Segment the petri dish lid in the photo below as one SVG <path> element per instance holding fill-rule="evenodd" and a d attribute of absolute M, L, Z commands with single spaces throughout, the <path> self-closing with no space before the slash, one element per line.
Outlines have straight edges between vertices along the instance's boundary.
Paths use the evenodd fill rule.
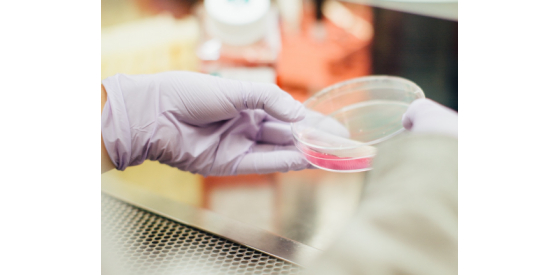
<path fill-rule="evenodd" d="M 292 131 L 296 142 L 310 148 L 321 149 L 349 150 L 361 147 L 373 145 L 384 141 L 404 131 L 401 120 L 409 104 L 416 99 L 425 97 L 422 89 L 413 82 L 404 78 L 393 76 L 376 75 L 357 78 L 332 85 L 315 94 L 303 103 L 310 115 L 300 122 L 292 123 Z"/>

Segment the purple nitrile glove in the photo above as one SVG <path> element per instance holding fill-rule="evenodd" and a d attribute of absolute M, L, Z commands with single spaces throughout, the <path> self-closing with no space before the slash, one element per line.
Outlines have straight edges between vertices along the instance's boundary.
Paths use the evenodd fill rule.
<path fill-rule="evenodd" d="M 429 133 L 449 135 L 449 136 L 458 137 L 458 113 L 455 111 L 431 100 L 423 98 L 424 99 L 418 99 L 411 103 L 402 119 L 404 128 L 416 133 Z"/>
<path fill-rule="evenodd" d="M 205 175 L 228 175 L 281 172 L 304 169 L 310 166 L 294 146 L 289 122 L 299 121 L 305 117 L 304 106 L 273 84 L 258 83 L 230 80 L 193 72 L 177 71 L 149 75 L 129 75 L 117 74 L 102 81 L 107 93 L 107 101 L 102 114 L 102 129 L 103 139 L 109 155 L 118 170 L 123 170 L 127 167 L 140 164 L 146 159 L 155 160 L 182 170 Z"/>

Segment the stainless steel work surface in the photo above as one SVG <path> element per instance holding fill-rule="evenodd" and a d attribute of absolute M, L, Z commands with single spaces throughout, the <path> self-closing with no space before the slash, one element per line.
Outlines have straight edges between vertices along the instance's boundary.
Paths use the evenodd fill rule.
<path fill-rule="evenodd" d="M 102 244 L 103 274 L 299 274 L 302 269 L 298 266 L 220 237 L 168 219 L 150 212 L 141 209 L 102 193 Z"/>
<path fill-rule="evenodd" d="M 274 234 L 262 229 L 201 208 L 179 203 L 139 189 L 117 183 L 102 186 L 103 192 L 129 204 L 145 210 L 151 213 L 159 215 L 189 226 L 195 228 L 211 233 L 274 256 L 299 265 L 303 265 L 311 260 L 318 255 L 319 250 L 301 243 Z"/>
<path fill-rule="evenodd" d="M 218 177 L 205 179 L 203 186 L 205 197 L 203 201 L 203 207 L 229 217 L 264 229 L 289 239 L 323 250 L 327 248 L 331 242 L 339 233 L 356 210 L 360 197 L 365 174 L 361 173 L 334 173 L 316 169 L 303 171 L 259 176 L 231 177 L 222 178 Z"/>
<path fill-rule="evenodd" d="M 112 177 L 102 176 L 102 190 L 142 208 L 194 227 L 199 228 L 294 263 L 304 266 L 308 263 L 330 244 L 343 229 L 357 208 L 361 194 L 365 173 L 333 173 L 315 169 L 303 171 L 262 175 L 227 177 L 210 177 L 201 179 L 199 191 L 194 187 L 192 192 L 197 192 L 200 199 L 190 204 L 177 201 L 140 187 L 134 182 L 119 180 L 118 176 Z M 165 182 L 154 179 L 153 185 L 165 186 Z M 177 192 L 192 196 L 188 191 L 179 190 L 176 186 Z M 119 171 L 114 171 L 112 175 L 118 175 Z M 172 194 L 176 197 L 182 194 Z"/>
<path fill-rule="evenodd" d="M 201 209 L 210 211 L 218 216 L 264 231 L 318 250 L 325 250 L 342 230 L 354 213 L 358 205 L 366 173 L 335 173 L 315 169 L 303 171 L 265 175 L 258 175 L 227 177 L 214 177 L 202 178 L 198 192 L 199 200 L 190 204 L 194 209 Z M 119 189 L 121 194 L 127 194 L 128 189 L 132 190 L 141 189 L 136 187 L 135 182 L 124 182 L 117 179 L 104 176 L 102 180 L 102 189 Z M 188 190 L 183 190 L 178 187 L 166 187 L 171 190 L 178 189 L 172 197 L 193 196 Z M 153 179 L 153 185 L 159 185 L 164 186 L 166 182 Z M 122 172 L 114 171 L 115 176 Z M 133 200 L 137 199 L 133 196 L 129 197 Z M 172 210 L 162 210 L 168 213 Z M 157 205 L 158 201 L 151 204 Z"/>

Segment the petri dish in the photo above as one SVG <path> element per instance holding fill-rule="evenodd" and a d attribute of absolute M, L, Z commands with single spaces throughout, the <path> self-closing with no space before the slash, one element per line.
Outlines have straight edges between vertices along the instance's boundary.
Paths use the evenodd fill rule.
<path fill-rule="evenodd" d="M 307 110 L 306 118 L 291 125 L 296 147 L 303 153 L 308 162 L 320 169 L 337 172 L 357 172 L 371 170 L 371 166 L 377 152 L 377 145 L 403 132 L 402 117 L 408 107 L 414 100 L 425 97 L 421 88 L 410 80 L 394 76 L 367 76 L 346 81 L 327 87 L 311 97 L 303 103 Z"/>

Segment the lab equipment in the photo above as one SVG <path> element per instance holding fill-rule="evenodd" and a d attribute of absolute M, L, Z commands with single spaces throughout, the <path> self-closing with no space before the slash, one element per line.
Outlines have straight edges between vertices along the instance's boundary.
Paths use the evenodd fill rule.
<path fill-rule="evenodd" d="M 278 21 L 278 13 L 275 5 L 271 4 L 269 0 L 206 0 L 197 12 L 197 16 L 200 22 L 200 31 L 201 35 L 200 44 L 197 49 L 197 56 L 199 60 L 199 71 L 205 73 L 231 79 L 260 82 L 272 83 L 276 84 L 277 75 L 276 70 L 276 63 L 281 44 L 280 31 Z"/>
<path fill-rule="evenodd" d="M 421 133 L 439 134 L 448 135 L 454 137 L 458 137 L 458 113 L 453 110 L 435 102 L 430 99 L 418 99 L 411 104 L 406 112 L 403 116 L 403 126 L 412 132 Z"/>
<path fill-rule="evenodd" d="M 118 170 L 123 170 L 129 166 L 141 164 L 146 159 L 154 160 L 182 170 L 205 175 L 227 175 L 282 172 L 305 169 L 310 166 L 293 145 L 289 122 L 295 122 L 304 118 L 305 108 L 288 94 L 272 84 L 247 82 L 227 79 L 193 72 L 176 71 L 147 75 L 130 75 L 118 74 L 105 79 L 102 82 L 107 92 L 107 100 L 102 115 L 102 135 L 108 154 Z"/>
<path fill-rule="evenodd" d="M 354 79 L 339 83 L 324 89 L 304 102 L 304 106 L 308 109 L 308 114 L 305 119 L 298 122 L 292 123 L 292 130 L 296 146 L 305 156 L 312 165 L 325 170 L 340 172 L 354 172 L 370 170 L 373 159 L 377 152 L 376 145 L 395 136 L 404 131 L 402 123 L 402 118 L 408 107 L 414 100 L 425 97 L 422 89 L 412 82 L 403 78 L 392 76 L 370 76 Z"/>

